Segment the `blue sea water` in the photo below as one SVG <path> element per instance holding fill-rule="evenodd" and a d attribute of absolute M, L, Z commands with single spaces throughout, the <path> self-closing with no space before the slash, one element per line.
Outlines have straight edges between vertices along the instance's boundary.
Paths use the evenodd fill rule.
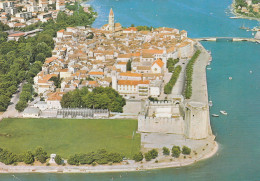
<path fill-rule="evenodd" d="M 206 42 L 202 44 L 212 52 L 213 60 L 211 66 L 212 70 L 207 70 L 208 86 L 210 99 L 213 101 L 213 106 L 210 112 L 219 114 L 219 110 L 226 110 L 229 115 L 211 119 L 211 125 L 217 141 L 220 145 L 220 149 L 216 155 L 211 158 L 186 167 L 178 168 L 161 169 L 148 171 L 121 173 L 83 174 L 4 174 L 0 175 L 0 180 L 14 180 L 31 181 L 38 180 L 42 181 L 53 180 L 75 181 L 84 180 L 96 181 L 97 180 L 117 180 L 128 181 L 137 180 L 148 181 L 152 180 L 159 181 L 164 180 L 168 181 L 173 180 L 189 180 L 204 181 L 202 180 L 222 181 L 229 180 L 244 181 L 248 180 L 253 181 L 260 180 L 260 69 L 260 44 L 245 42 Z M 253 27 L 260 24 L 256 21 L 239 19 L 229 19 L 230 14 L 228 8 L 233 0 L 117 0 L 91 0 L 90 2 L 98 12 L 99 16 L 93 26 L 98 28 L 107 23 L 107 17 L 111 6 L 115 14 L 116 22 L 120 22 L 123 26 L 138 25 L 145 25 L 157 27 L 171 27 L 187 30 L 190 37 L 209 37 L 213 36 L 228 37 L 252 37 L 252 33 L 239 29 L 240 26 Z M 234 78 L 229 81 L 229 77 Z"/>

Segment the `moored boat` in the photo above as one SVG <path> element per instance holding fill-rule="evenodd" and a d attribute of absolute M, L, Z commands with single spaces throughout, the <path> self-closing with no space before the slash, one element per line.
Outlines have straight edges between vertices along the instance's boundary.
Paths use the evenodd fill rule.
<path fill-rule="evenodd" d="M 219 115 L 217 114 L 212 114 L 212 117 L 219 117 Z"/>
<path fill-rule="evenodd" d="M 222 110 L 219 112 L 224 115 L 227 115 L 228 113 L 226 111 Z"/>

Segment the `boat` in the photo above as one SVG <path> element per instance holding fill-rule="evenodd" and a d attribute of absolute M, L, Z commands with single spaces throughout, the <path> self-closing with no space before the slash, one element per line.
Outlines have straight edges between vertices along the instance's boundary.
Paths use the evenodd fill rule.
<path fill-rule="evenodd" d="M 211 70 L 211 67 L 207 67 L 207 70 Z"/>
<path fill-rule="evenodd" d="M 219 117 L 219 115 L 217 114 L 212 114 L 212 117 Z"/>
<path fill-rule="evenodd" d="M 250 69 L 250 74 L 252 74 L 252 71 Z"/>
<path fill-rule="evenodd" d="M 213 102 L 210 100 L 208 105 L 211 107 L 213 106 Z"/>
<path fill-rule="evenodd" d="M 232 80 L 232 77 L 229 77 L 229 80 Z"/>
<path fill-rule="evenodd" d="M 212 62 L 208 62 L 207 66 L 208 64 L 208 67 L 211 63 Z"/>
<path fill-rule="evenodd" d="M 224 115 L 227 115 L 228 113 L 226 111 L 222 110 L 219 112 Z"/>
<path fill-rule="evenodd" d="M 250 28 L 249 27 L 245 27 L 244 25 L 239 28 L 245 30 L 250 30 Z"/>

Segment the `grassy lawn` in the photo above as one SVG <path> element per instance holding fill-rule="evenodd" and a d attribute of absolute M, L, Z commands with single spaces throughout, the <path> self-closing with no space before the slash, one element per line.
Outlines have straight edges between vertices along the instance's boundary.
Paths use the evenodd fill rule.
<path fill-rule="evenodd" d="M 38 146 L 42 146 L 49 154 L 54 153 L 59 154 L 65 158 L 72 154 L 79 153 L 85 153 L 103 148 L 110 152 L 116 152 L 121 153 L 127 157 L 131 157 L 140 150 L 140 134 L 136 134 L 135 132 L 137 128 L 137 120 L 128 119 L 116 120 L 106 120 L 102 119 L 98 120 L 92 120 L 54 119 L 17 119 L 5 119 L 0 122 L 0 147 L 5 148 L 15 153 L 21 153 L 28 150 L 32 151 Z M 135 133 L 133 139 L 133 132 Z"/>

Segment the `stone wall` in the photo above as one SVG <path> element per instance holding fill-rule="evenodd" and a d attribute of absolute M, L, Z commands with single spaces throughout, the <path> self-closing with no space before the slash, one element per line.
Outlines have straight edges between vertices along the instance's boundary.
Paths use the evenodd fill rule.
<path fill-rule="evenodd" d="M 182 134 L 184 133 L 184 120 L 181 118 L 183 117 L 173 118 L 160 118 L 154 117 L 156 118 L 150 117 L 146 117 L 143 115 L 139 115 L 138 118 L 138 131 L 141 132 L 152 132 L 163 133 Z"/>

